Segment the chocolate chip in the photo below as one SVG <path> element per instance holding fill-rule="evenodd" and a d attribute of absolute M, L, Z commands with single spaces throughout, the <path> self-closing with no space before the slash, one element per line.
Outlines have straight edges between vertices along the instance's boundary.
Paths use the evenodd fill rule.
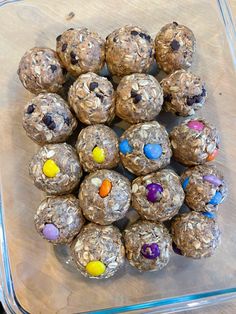
<path fill-rule="evenodd" d="M 65 75 L 67 74 L 67 72 L 66 68 L 62 68 L 62 74 Z"/>
<path fill-rule="evenodd" d="M 180 45 L 178 41 L 174 39 L 170 44 L 171 47 L 173 51 L 178 51 L 180 47 Z"/>
<path fill-rule="evenodd" d="M 141 32 L 140 34 L 139 32 L 139 36 L 144 39 L 150 42 L 151 38 L 148 34 L 147 36 L 146 34 Z"/>
<path fill-rule="evenodd" d="M 61 51 L 64 52 L 67 48 L 68 45 L 65 43 L 62 45 Z"/>
<path fill-rule="evenodd" d="M 74 59 L 76 58 L 76 54 L 72 51 L 70 52 L 70 56 L 73 60 Z"/>
<path fill-rule="evenodd" d="M 131 30 L 131 35 L 136 36 L 139 34 L 137 31 L 133 30 L 132 32 Z"/>
<path fill-rule="evenodd" d="M 172 98 L 173 97 L 169 94 L 165 94 L 164 97 L 164 102 L 171 102 Z"/>
<path fill-rule="evenodd" d="M 201 96 L 204 97 L 206 96 L 206 90 L 203 86 L 202 89 L 202 91 Z"/>
<path fill-rule="evenodd" d="M 131 97 L 133 98 L 137 96 L 137 92 L 135 90 L 131 89 Z"/>
<path fill-rule="evenodd" d="M 101 101 L 102 103 L 104 99 L 104 96 L 102 94 L 96 93 L 96 97 L 98 97 Z"/>
<path fill-rule="evenodd" d="M 93 90 L 98 87 L 98 83 L 96 82 L 91 82 L 89 86 L 90 91 L 94 91 Z"/>
<path fill-rule="evenodd" d="M 149 56 L 152 57 L 153 56 L 153 52 L 151 48 L 149 51 Z"/>
<path fill-rule="evenodd" d="M 174 21 L 173 24 L 176 26 L 180 25 L 178 23 Z"/>
<path fill-rule="evenodd" d="M 53 74 L 57 69 L 57 66 L 52 64 L 51 63 L 50 67 L 52 71 Z"/>
<path fill-rule="evenodd" d="M 136 104 L 140 101 L 142 100 L 142 96 L 139 94 L 138 94 L 134 97 L 133 102 L 135 104 Z"/>
<path fill-rule="evenodd" d="M 66 123 L 69 127 L 70 124 L 70 120 L 69 117 L 68 117 L 64 118 L 65 125 Z"/>
<path fill-rule="evenodd" d="M 190 106 L 191 106 L 195 103 L 200 103 L 202 101 L 202 97 L 201 95 L 197 95 L 192 97 L 187 97 L 187 105 Z"/>
<path fill-rule="evenodd" d="M 74 59 L 71 59 L 71 64 L 74 65 L 78 63 L 78 60 Z"/>
<path fill-rule="evenodd" d="M 63 35 L 59 35 L 56 37 L 56 41 L 60 41 L 60 40 L 62 36 Z"/>
<path fill-rule="evenodd" d="M 117 40 L 117 37 L 114 37 L 113 39 L 113 43 L 114 41 L 116 44 Z"/>
<path fill-rule="evenodd" d="M 49 114 L 45 114 L 42 120 L 45 125 L 51 130 L 54 130 L 56 127 L 56 125 L 52 118 Z"/>
<path fill-rule="evenodd" d="M 35 105 L 34 104 L 30 104 L 27 109 L 27 114 L 29 114 L 33 113 L 35 109 Z"/>
<path fill-rule="evenodd" d="M 67 30 L 67 31 L 74 30 L 74 28 L 70 28 L 68 29 Z"/>

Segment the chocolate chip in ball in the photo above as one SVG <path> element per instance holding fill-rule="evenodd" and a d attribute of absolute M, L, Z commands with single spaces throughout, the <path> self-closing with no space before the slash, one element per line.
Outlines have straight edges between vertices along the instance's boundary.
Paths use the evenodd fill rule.
<path fill-rule="evenodd" d="M 98 83 L 96 82 L 91 82 L 89 86 L 90 91 L 94 91 L 94 88 L 95 90 L 98 86 Z"/>
<path fill-rule="evenodd" d="M 65 75 L 67 74 L 67 72 L 66 68 L 62 68 L 62 74 Z"/>
<path fill-rule="evenodd" d="M 64 52 L 67 48 L 68 45 L 65 43 L 62 45 L 61 51 Z"/>
<path fill-rule="evenodd" d="M 104 96 L 102 94 L 96 93 L 96 97 L 98 97 L 101 101 L 102 102 L 103 102 Z"/>
<path fill-rule="evenodd" d="M 135 90 L 131 89 L 131 97 L 133 98 L 137 96 L 137 92 Z"/>
<path fill-rule="evenodd" d="M 71 59 L 71 64 L 74 65 L 78 63 L 78 60 L 74 59 Z"/>
<path fill-rule="evenodd" d="M 139 94 L 137 94 L 133 99 L 133 103 L 136 104 L 140 101 L 142 100 L 142 96 Z"/>
<path fill-rule="evenodd" d="M 114 41 L 115 43 L 118 41 L 117 37 L 114 37 L 113 39 L 113 43 Z"/>
<path fill-rule="evenodd" d="M 187 97 L 187 105 L 190 106 L 191 106 L 195 103 L 200 103 L 202 101 L 202 97 L 201 95 L 197 95 L 192 97 Z"/>
<path fill-rule="evenodd" d="M 150 42 L 151 38 L 148 34 L 147 36 L 146 34 L 141 32 L 140 34 L 139 32 L 139 36 L 144 39 Z"/>
<path fill-rule="evenodd" d="M 45 114 L 42 120 L 45 125 L 51 130 L 54 130 L 56 127 L 56 125 L 52 118 L 49 114 Z"/>
<path fill-rule="evenodd" d="M 74 30 L 74 28 L 70 28 L 68 29 L 67 30 L 67 31 Z"/>
<path fill-rule="evenodd" d="M 178 41 L 174 39 L 173 41 L 172 39 L 172 43 L 171 41 L 170 45 L 173 51 L 178 51 L 180 47 L 180 45 Z"/>
<path fill-rule="evenodd" d="M 50 65 L 50 67 L 53 74 L 57 69 L 57 66 L 53 64 Z"/>
<path fill-rule="evenodd" d="M 204 97 L 206 96 L 206 90 L 203 86 L 201 96 Z"/>
<path fill-rule="evenodd" d="M 73 60 L 74 59 L 76 58 L 76 54 L 72 51 L 70 52 L 70 56 Z"/>
<path fill-rule="evenodd" d="M 65 117 L 64 119 L 65 125 L 66 123 L 69 127 L 70 123 L 70 118 L 69 117 Z"/>
<path fill-rule="evenodd" d="M 169 94 L 165 94 L 164 97 L 164 102 L 171 102 L 172 98 L 173 97 Z"/>
<path fill-rule="evenodd" d="M 27 114 L 29 114 L 33 113 L 35 109 L 35 105 L 34 104 L 30 104 L 27 109 Z"/>
<path fill-rule="evenodd" d="M 131 35 L 136 36 L 139 34 L 137 31 L 133 30 L 132 32 L 131 30 Z"/>
<path fill-rule="evenodd" d="M 62 36 L 63 35 L 59 35 L 56 37 L 56 41 L 60 41 L 60 40 Z"/>
<path fill-rule="evenodd" d="M 176 26 L 180 25 L 178 23 L 174 21 L 173 24 Z"/>

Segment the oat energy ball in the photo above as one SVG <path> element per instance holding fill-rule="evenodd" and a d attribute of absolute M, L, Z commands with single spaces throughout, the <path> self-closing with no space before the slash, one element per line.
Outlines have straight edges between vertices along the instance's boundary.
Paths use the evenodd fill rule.
<path fill-rule="evenodd" d="M 196 118 L 192 120 L 188 119 L 173 129 L 170 134 L 171 146 L 172 144 L 174 158 L 181 163 L 185 165 L 195 165 L 202 164 L 214 160 L 218 152 L 219 146 L 219 134 L 216 128 L 210 124 L 205 120 L 200 118 Z"/>
<path fill-rule="evenodd" d="M 77 116 L 79 120 L 85 124 L 109 123 L 113 120 L 115 113 L 115 96 L 112 84 L 108 80 L 107 78 L 99 76 L 96 74 L 91 72 L 82 75 L 78 78 L 70 88 L 68 96 L 68 100 L 70 105 L 73 109 Z"/>
<path fill-rule="evenodd" d="M 161 85 L 163 89 L 164 95 L 164 109 L 169 112 L 173 113 L 180 116 L 185 116 L 194 115 L 195 111 L 199 109 L 204 105 L 207 95 L 205 87 L 205 83 L 201 79 L 201 78 L 194 74 L 186 71 L 182 69 L 175 72 L 165 78 L 161 81 Z"/>
<path fill-rule="evenodd" d="M 166 72 L 166 73 L 170 73 L 180 69 L 187 69 L 192 65 L 194 53 L 196 48 L 196 40 L 194 35 L 192 31 L 187 27 L 174 22 L 163 26 L 160 31 L 157 35 L 155 39 L 155 44 L 156 60 L 160 68 Z"/>
<path fill-rule="evenodd" d="M 120 82 L 117 88 L 116 101 L 116 112 L 117 116 L 130 123 L 136 123 L 154 120 L 161 110 L 163 102 L 163 92 L 161 87 L 158 81 L 152 76 L 147 74 L 136 73 L 131 75 L 123 77 Z"/>
<path fill-rule="evenodd" d="M 79 134 L 76 145 L 77 152 L 79 156 L 83 169 L 87 172 L 91 172 L 100 169 L 109 169 L 113 168 L 117 166 L 119 162 L 119 156 L 118 139 L 114 131 L 110 128 L 104 125 L 97 124 L 84 128 Z"/>
<path fill-rule="evenodd" d="M 197 259 L 204 257 L 209 257 L 214 254 L 215 249 L 219 246 L 221 233 L 218 225 L 215 219 L 209 217 L 203 213 L 196 212 L 192 211 L 194 212 L 185 213 L 178 216 L 172 223 L 171 230 L 172 234 L 172 238 L 174 242 L 175 246 L 175 250 L 177 249 L 178 254 Z"/>
<path fill-rule="evenodd" d="M 148 72 L 150 67 L 153 62 L 154 56 L 153 58 L 154 52 L 153 41 L 151 37 L 147 32 L 147 31 L 137 26 L 125 26 L 115 30 L 107 36 L 106 41 L 106 60 L 108 68 L 112 75 L 115 76 L 120 77 L 134 73 Z"/>
<path fill-rule="evenodd" d="M 103 39 L 95 32 L 91 32 L 86 28 L 82 28 L 76 29 L 70 28 L 64 32 L 56 38 L 57 44 L 56 50 L 63 64 L 69 73 L 76 77 L 83 73 L 89 72 L 93 72 L 97 73 L 103 68 L 105 60 L 105 43 Z"/>
<path fill-rule="evenodd" d="M 82 210 L 85 217 L 92 222 L 97 223 L 103 225 L 107 225 L 112 223 L 124 217 L 129 208 L 131 197 L 131 186 L 130 182 L 127 178 L 120 174 L 114 171 L 110 170 L 99 170 L 95 172 L 90 174 L 85 178 L 80 187 L 79 194 L 79 198 L 80 206 Z"/>
<path fill-rule="evenodd" d="M 158 223 L 142 220 L 138 221 L 127 228 L 124 232 L 124 237 L 126 253 L 127 258 L 131 265 L 135 267 L 141 271 L 156 271 L 161 269 L 167 265 L 170 258 L 171 238 L 167 229 L 162 223 Z"/>
<path fill-rule="evenodd" d="M 188 206 L 192 209 L 196 211 L 202 211 L 213 212 L 218 210 L 218 205 L 223 202 L 227 194 L 227 187 L 222 174 L 215 166 L 211 165 L 200 165 L 198 166 L 192 167 L 184 171 L 181 176 L 182 185 L 184 189 L 185 193 L 185 201 Z"/>
<path fill-rule="evenodd" d="M 148 175 L 136 178 L 132 183 L 132 207 L 137 210 L 141 217 L 144 219 L 155 221 L 163 221 L 171 219 L 175 215 L 177 214 L 184 201 L 184 192 L 181 185 L 180 180 L 177 174 L 173 170 L 165 169 L 158 172 L 152 173 Z"/>
<path fill-rule="evenodd" d="M 93 223 L 90 223 L 85 226 L 77 237 L 74 241 L 72 245 L 72 255 L 75 262 L 78 268 L 82 275 L 92 278 L 101 279 L 108 278 L 114 275 L 119 268 L 124 264 L 125 258 L 125 250 L 121 238 L 121 234 L 117 227 L 111 226 L 103 226 L 97 225 Z"/>
<path fill-rule="evenodd" d="M 59 244 L 70 243 L 74 237 L 78 234 L 83 225 L 85 220 L 79 207 L 79 202 L 77 198 L 73 195 L 66 195 L 64 196 L 58 196 L 48 197 L 41 202 L 34 217 L 35 226 L 40 235 L 50 242 L 54 244 Z"/>
<path fill-rule="evenodd" d="M 151 121 L 153 122 L 140 123 L 132 126 L 127 129 L 123 134 L 120 139 L 120 143 L 119 145 L 121 161 L 125 168 L 136 175 L 144 175 L 153 172 L 162 168 L 169 164 L 172 153 L 168 136 L 168 134 L 164 127 L 156 121 Z"/>
<path fill-rule="evenodd" d="M 27 134 L 32 140 L 41 145 L 52 143 L 64 142 L 73 132 L 77 126 L 77 121 L 71 112 L 68 105 L 59 95 L 51 93 L 38 94 L 40 95 L 35 97 L 25 106 L 23 116 L 23 126 Z"/>
<path fill-rule="evenodd" d="M 82 175 L 82 171 L 78 157 L 73 147 L 65 143 L 59 144 L 49 144 L 42 147 L 37 152 L 33 157 L 29 165 L 29 173 L 34 182 L 36 187 L 51 195 L 56 195 L 70 193 L 78 186 L 80 179 Z"/>
<path fill-rule="evenodd" d="M 47 48 L 42 48 L 36 47 L 27 51 L 23 56 L 20 61 L 18 71 L 18 76 L 24 87 L 32 93 L 37 94 L 44 92 L 50 92 L 54 93 L 60 91 L 65 80 L 66 70 L 62 66 L 55 51 L 51 49 Z"/>

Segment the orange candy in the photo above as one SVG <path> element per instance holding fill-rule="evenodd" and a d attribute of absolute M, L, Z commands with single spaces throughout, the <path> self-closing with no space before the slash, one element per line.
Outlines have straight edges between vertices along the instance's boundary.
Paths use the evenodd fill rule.
<path fill-rule="evenodd" d="M 112 188 L 112 184 L 108 179 L 104 179 L 106 180 L 103 180 L 102 184 L 99 189 L 99 195 L 103 198 L 107 196 L 110 192 Z"/>
<path fill-rule="evenodd" d="M 216 157 L 218 153 L 218 149 L 215 149 L 212 154 L 208 155 L 207 160 L 208 161 L 213 161 Z"/>

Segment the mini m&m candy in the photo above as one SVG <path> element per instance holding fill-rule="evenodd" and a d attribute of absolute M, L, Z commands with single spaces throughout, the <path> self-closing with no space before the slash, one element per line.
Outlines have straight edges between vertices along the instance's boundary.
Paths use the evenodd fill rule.
<path fill-rule="evenodd" d="M 60 171 L 60 169 L 57 165 L 52 159 L 48 159 L 44 164 L 43 166 L 43 170 L 42 170 L 45 175 L 46 176 L 50 178 L 54 178 Z"/>

